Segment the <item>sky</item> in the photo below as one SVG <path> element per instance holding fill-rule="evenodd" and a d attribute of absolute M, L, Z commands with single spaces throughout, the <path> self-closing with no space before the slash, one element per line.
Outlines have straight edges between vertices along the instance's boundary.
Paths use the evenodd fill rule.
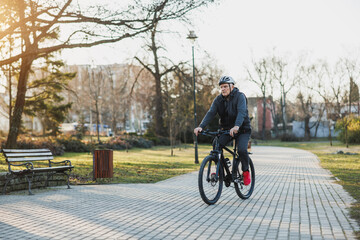
<path fill-rule="evenodd" d="M 206 57 L 205 52 L 209 53 L 211 57 L 215 59 L 216 63 L 227 75 L 231 75 L 242 86 L 246 84 L 251 88 L 248 95 L 255 95 L 257 90 L 244 81 L 244 65 L 249 65 L 252 58 L 256 59 L 267 56 L 274 51 L 281 55 L 299 56 L 306 53 L 315 58 L 326 59 L 331 62 L 343 56 L 360 52 L 360 1 L 355 0 L 232 0 L 223 0 L 218 3 L 191 14 L 191 26 L 179 26 L 177 34 L 170 34 L 161 40 L 166 44 L 167 53 L 172 60 L 191 60 L 191 45 L 186 38 L 189 30 L 194 30 L 198 37 L 195 47 L 195 64 L 204 61 Z M 62 55 L 68 64 L 104 64 L 121 63 L 130 59 L 135 55 L 139 55 L 141 42 L 129 39 L 115 44 L 99 46 L 89 49 L 80 49 L 64 50 Z"/>

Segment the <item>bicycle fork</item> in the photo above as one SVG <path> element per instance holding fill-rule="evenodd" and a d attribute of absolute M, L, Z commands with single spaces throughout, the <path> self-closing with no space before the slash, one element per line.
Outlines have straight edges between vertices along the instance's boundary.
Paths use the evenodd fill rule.
<path fill-rule="evenodd" d="M 215 180 L 218 181 L 220 177 L 220 173 L 221 161 L 221 153 L 218 153 L 217 156 L 218 156 L 218 160 L 216 172 Z"/>
<path fill-rule="evenodd" d="M 212 173 L 211 170 L 211 161 L 209 161 L 207 171 L 207 182 L 213 181 L 217 182 L 218 181 L 220 176 L 221 158 L 221 153 L 218 153 L 218 151 L 212 151 L 211 154 L 215 157 L 217 158 L 216 169 L 216 173 Z"/>

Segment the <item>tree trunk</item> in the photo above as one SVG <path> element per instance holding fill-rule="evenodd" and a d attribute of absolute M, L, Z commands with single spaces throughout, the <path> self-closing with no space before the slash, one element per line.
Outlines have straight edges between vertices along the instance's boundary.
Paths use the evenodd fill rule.
<path fill-rule="evenodd" d="M 169 132 L 170 138 L 171 152 L 171 156 L 174 156 L 174 151 L 173 153 L 174 145 L 173 132 L 172 125 L 172 121 L 170 117 Z"/>
<path fill-rule="evenodd" d="M 114 100 L 117 98 L 115 89 L 114 84 L 115 86 L 114 81 L 112 71 L 111 74 L 111 78 L 110 76 L 111 83 L 111 87 L 112 97 L 114 101 L 110 104 L 112 104 L 112 119 L 111 123 L 112 131 L 112 135 L 114 138 L 117 132 L 116 126 L 117 124 L 117 105 L 117 101 Z"/>
<path fill-rule="evenodd" d="M 282 117 L 283 129 L 283 133 L 286 134 L 287 130 L 287 124 L 286 107 L 286 93 L 285 95 L 284 90 L 282 90 L 283 92 L 283 94 L 281 98 L 281 103 Z"/>
<path fill-rule="evenodd" d="M 304 120 L 305 124 L 305 131 L 304 138 L 307 142 L 308 141 L 311 139 L 310 130 L 309 122 L 310 120 L 310 116 L 307 115 Z"/>
<path fill-rule="evenodd" d="M 186 149 L 187 140 L 186 137 L 187 131 L 185 126 L 184 135 L 184 149 Z"/>
<path fill-rule="evenodd" d="M 112 120 L 112 133 L 114 138 L 117 133 L 116 124 L 117 126 L 117 120 L 115 116 L 116 115 L 113 115 Z"/>
<path fill-rule="evenodd" d="M 275 137 L 277 138 L 279 135 L 278 122 L 278 118 L 276 112 L 276 106 L 274 102 L 275 101 L 271 101 L 272 109 L 271 114 L 272 112 L 272 117 L 274 124 Z"/>
<path fill-rule="evenodd" d="M 99 112 L 98 101 L 97 99 L 95 103 L 96 109 L 96 128 L 98 143 L 102 143 L 100 142 L 99 131 L 99 127 L 100 123 L 99 119 L 100 121 L 99 116 Z"/>
<path fill-rule="evenodd" d="M 328 134 L 330 145 L 331 147 L 333 145 L 332 142 L 331 127 L 331 121 L 329 120 L 328 126 L 329 132 L 329 136 Z"/>
<path fill-rule="evenodd" d="M 316 123 L 315 128 L 315 135 L 314 133 L 315 140 L 317 138 L 317 134 L 318 130 L 319 127 L 321 122 L 320 121 L 319 119 Z"/>
<path fill-rule="evenodd" d="M 352 108 L 351 110 L 352 106 L 352 80 L 353 82 L 352 77 L 350 77 L 350 82 L 349 97 L 349 115 L 352 114 Z"/>
<path fill-rule="evenodd" d="M 41 120 L 42 128 L 43 128 L 42 130 L 43 134 L 43 137 L 47 136 L 46 135 L 46 126 L 45 119 L 43 119 Z"/>
<path fill-rule="evenodd" d="M 156 23 L 151 33 L 151 49 L 153 54 L 154 60 L 154 72 L 152 72 L 155 79 L 156 96 L 155 97 L 155 126 L 156 134 L 157 134 L 161 136 L 165 135 L 163 127 L 164 127 L 163 120 L 163 107 L 161 87 L 161 79 L 162 75 L 160 73 L 159 60 L 157 52 L 158 48 L 156 45 L 156 41 L 155 37 L 157 32 L 157 25 Z"/>
<path fill-rule="evenodd" d="M 345 134 L 346 148 L 348 148 L 349 147 L 348 142 L 348 122 L 346 121 L 348 121 L 346 118 L 345 130 Z"/>
<path fill-rule="evenodd" d="M 263 114 L 262 129 L 262 140 L 265 140 L 266 122 L 266 98 L 267 97 L 263 96 Z"/>
<path fill-rule="evenodd" d="M 25 97 L 27 89 L 27 82 L 29 73 L 33 59 L 31 58 L 23 58 L 23 60 L 21 64 L 20 73 L 18 83 L 17 93 L 15 105 L 11 122 L 11 127 L 9 131 L 8 138 L 7 136 L 6 148 L 16 148 L 17 139 L 21 125 L 22 114 L 24 109 L 25 101 Z"/>
<path fill-rule="evenodd" d="M 155 106 L 155 124 L 156 134 L 162 136 L 164 135 L 163 112 L 162 91 L 161 93 L 161 82 L 160 75 L 156 75 L 155 84 L 156 89 Z"/>

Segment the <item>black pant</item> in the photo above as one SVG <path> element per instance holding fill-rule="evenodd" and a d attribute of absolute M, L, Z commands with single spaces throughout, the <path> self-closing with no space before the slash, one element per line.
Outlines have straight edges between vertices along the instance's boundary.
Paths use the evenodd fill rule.
<path fill-rule="evenodd" d="M 242 171 L 248 171 L 249 169 L 249 159 L 247 147 L 248 147 L 248 142 L 250 138 L 251 133 L 240 133 L 235 137 L 237 146 L 237 151 L 239 155 L 242 166 Z M 222 148 L 228 144 L 233 138 L 228 134 L 224 134 L 220 136 L 218 141 L 221 148 Z M 236 158 L 236 162 L 233 163 L 232 170 L 233 174 L 235 174 L 237 170 L 237 167 L 238 163 Z"/>

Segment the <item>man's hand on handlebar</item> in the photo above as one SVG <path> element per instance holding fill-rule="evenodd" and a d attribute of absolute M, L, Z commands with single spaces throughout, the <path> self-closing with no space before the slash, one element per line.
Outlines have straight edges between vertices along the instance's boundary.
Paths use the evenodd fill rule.
<path fill-rule="evenodd" d="M 200 127 L 198 127 L 194 129 L 194 133 L 197 137 L 200 131 L 201 133 L 203 129 Z"/>
<path fill-rule="evenodd" d="M 236 136 L 237 132 L 238 134 L 239 128 L 238 126 L 234 126 L 234 127 L 230 129 L 230 136 L 233 137 L 234 137 L 235 134 Z"/>

